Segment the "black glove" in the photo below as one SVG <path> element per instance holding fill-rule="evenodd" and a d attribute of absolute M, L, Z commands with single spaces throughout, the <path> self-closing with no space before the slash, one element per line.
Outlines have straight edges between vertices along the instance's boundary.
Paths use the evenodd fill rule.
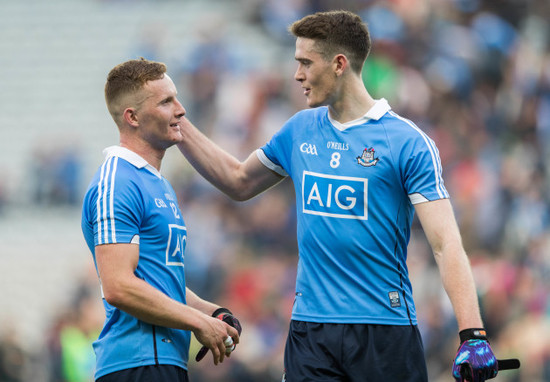
<path fill-rule="evenodd" d="M 239 335 L 241 334 L 242 330 L 241 324 L 237 318 L 233 315 L 231 311 L 226 308 L 218 308 L 213 312 L 212 317 L 215 317 L 223 321 L 237 330 Z M 198 362 L 203 359 L 208 351 L 207 347 L 203 346 L 199 351 L 196 356 L 196 361 Z M 232 351 L 236 345 L 233 345 Z"/>
<path fill-rule="evenodd" d="M 237 330 L 239 335 L 241 334 L 242 330 L 241 324 L 237 318 L 233 316 L 232 312 L 230 311 L 226 308 L 218 308 L 212 315 L 212 317 L 215 317 L 223 321 Z"/>

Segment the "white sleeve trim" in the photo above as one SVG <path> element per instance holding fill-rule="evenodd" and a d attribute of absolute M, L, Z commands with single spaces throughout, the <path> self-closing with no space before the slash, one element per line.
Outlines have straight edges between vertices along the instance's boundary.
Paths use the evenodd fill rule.
<path fill-rule="evenodd" d="M 266 156 L 262 149 L 256 149 L 256 154 L 261 163 L 265 166 L 271 170 L 284 177 L 288 177 L 288 174 L 282 167 L 275 164 Z"/>
<path fill-rule="evenodd" d="M 423 203 L 432 201 L 445 199 L 449 199 L 449 197 L 443 197 L 439 199 L 433 199 L 431 200 L 426 198 L 426 197 L 419 193 L 408 194 L 409 199 L 413 205 Z"/>
<path fill-rule="evenodd" d="M 415 193 L 408 195 L 408 196 L 410 200 L 413 205 L 416 204 L 427 202 L 429 201 L 429 200 L 419 193 Z"/>
<path fill-rule="evenodd" d="M 140 236 L 136 234 L 136 235 L 133 236 L 131 242 L 129 243 L 134 244 L 138 244 L 139 246 L 140 242 Z"/>

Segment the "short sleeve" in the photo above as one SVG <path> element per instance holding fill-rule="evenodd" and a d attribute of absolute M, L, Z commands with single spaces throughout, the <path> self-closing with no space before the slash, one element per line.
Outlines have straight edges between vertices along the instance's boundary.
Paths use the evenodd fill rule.
<path fill-rule="evenodd" d="M 442 175 L 442 168 L 438 150 L 434 142 L 422 131 L 418 130 L 404 145 L 401 158 L 404 186 L 410 200 L 414 204 L 441 199 L 450 197 L 445 187 Z"/>
<path fill-rule="evenodd" d="M 118 167 L 118 158 L 114 157 L 109 159 L 106 163 L 112 162 L 102 170 L 102 174 L 96 186 L 95 196 L 89 200 L 91 214 L 89 222 L 93 225 L 94 241 L 95 245 L 122 243 L 130 243 L 140 231 L 140 223 L 144 208 L 143 201 L 139 187 L 123 169 Z"/>

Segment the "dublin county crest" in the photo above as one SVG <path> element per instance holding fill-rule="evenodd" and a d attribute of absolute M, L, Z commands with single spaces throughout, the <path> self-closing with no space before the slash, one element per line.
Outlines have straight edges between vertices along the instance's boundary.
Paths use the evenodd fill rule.
<path fill-rule="evenodd" d="M 379 160 L 379 158 L 374 158 L 375 151 L 372 147 L 370 148 L 365 148 L 361 156 L 356 157 L 357 161 L 357 163 L 365 167 L 368 167 L 376 165 Z"/>

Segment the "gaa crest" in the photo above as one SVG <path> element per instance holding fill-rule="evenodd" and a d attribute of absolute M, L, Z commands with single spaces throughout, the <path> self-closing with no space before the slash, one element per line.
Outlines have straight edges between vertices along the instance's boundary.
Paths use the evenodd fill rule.
<path fill-rule="evenodd" d="M 375 152 L 374 148 L 370 147 L 372 148 L 365 148 L 361 156 L 356 157 L 357 161 L 357 163 L 365 167 L 368 167 L 376 165 L 379 160 L 379 158 L 375 158 L 374 156 Z"/>

